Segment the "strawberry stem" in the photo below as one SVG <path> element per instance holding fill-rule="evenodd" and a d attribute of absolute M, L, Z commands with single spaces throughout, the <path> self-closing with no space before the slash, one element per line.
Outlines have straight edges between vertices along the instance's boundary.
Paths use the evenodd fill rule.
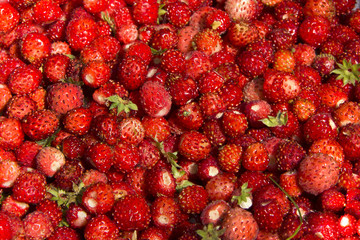
<path fill-rule="evenodd" d="M 300 223 L 293 234 L 285 240 L 290 240 L 294 238 L 298 233 L 300 230 L 303 223 L 303 218 L 301 213 L 300 208 L 298 205 L 290 195 L 276 182 L 273 178 L 269 176 L 269 179 L 285 194 L 293 204 L 295 207 L 299 215 Z"/>

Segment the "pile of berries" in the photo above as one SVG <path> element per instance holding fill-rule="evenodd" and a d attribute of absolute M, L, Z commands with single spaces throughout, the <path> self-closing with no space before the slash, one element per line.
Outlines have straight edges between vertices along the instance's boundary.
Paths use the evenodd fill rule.
<path fill-rule="evenodd" d="M 9 0 L 0 2 L 0 240 L 235 240 L 360 240 L 360 13 L 354 0 Z"/>

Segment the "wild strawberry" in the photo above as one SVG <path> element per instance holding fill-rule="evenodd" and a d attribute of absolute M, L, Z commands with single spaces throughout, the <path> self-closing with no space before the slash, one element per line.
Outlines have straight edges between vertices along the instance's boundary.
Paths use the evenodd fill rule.
<path fill-rule="evenodd" d="M 100 182 L 94 184 L 87 187 L 82 196 L 82 204 L 90 213 L 99 214 L 104 214 L 110 211 L 112 208 L 114 204 L 115 200 L 112 188 L 110 185 L 105 183 Z"/>
<path fill-rule="evenodd" d="M 35 210 L 40 211 L 48 215 L 49 216 L 53 227 L 56 228 L 62 219 L 62 212 L 61 208 L 55 201 L 47 199 L 45 199 L 38 203 Z"/>
<path fill-rule="evenodd" d="M 125 172 L 125 173 L 133 171 L 135 166 L 137 165 L 140 160 L 140 156 L 138 151 L 138 147 L 125 142 L 120 142 L 122 143 L 117 143 L 114 147 L 114 167 L 120 171 Z"/>
<path fill-rule="evenodd" d="M 70 60 L 70 58 L 62 54 L 56 54 L 49 56 L 45 61 L 43 66 L 44 70 L 44 75 L 48 81 L 52 82 L 53 83 L 57 82 L 66 78 L 66 69 L 69 64 Z"/>
<path fill-rule="evenodd" d="M 0 8 L 2 13 L 0 19 L 1 24 L 0 31 L 2 33 L 6 33 L 11 31 L 18 23 L 20 19 L 20 15 L 18 11 L 9 3 L 7 2 L 3 2 L 2 4 L 1 2 Z"/>
<path fill-rule="evenodd" d="M 211 145 L 207 137 L 203 134 L 197 131 L 193 130 L 184 133 L 181 135 L 179 145 L 179 153 L 185 157 L 189 160 L 194 161 L 199 161 L 207 157 L 210 153 L 211 149 Z"/>
<path fill-rule="evenodd" d="M 203 52 L 199 51 L 190 51 L 185 54 L 185 60 L 186 58 L 185 67 L 185 75 L 190 77 L 193 79 L 197 79 L 204 73 L 211 70 L 212 66 L 212 64 L 210 60 L 210 57 Z"/>
<path fill-rule="evenodd" d="M 198 33 L 198 30 L 195 28 L 191 26 L 185 26 L 180 29 L 179 30 L 177 36 L 178 34 L 178 38 L 177 47 L 181 52 L 186 53 L 191 51 L 192 49 L 192 40 L 194 36 Z"/>
<path fill-rule="evenodd" d="M 90 129 L 91 123 L 92 118 L 90 110 L 82 107 L 78 107 L 80 108 L 75 108 L 67 112 L 62 120 L 63 126 L 64 124 L 64 129 L 65 129 L 70 133 L 78 135 L 83 135 L 87 133 Z"/>
<path fill-rule="evenodd" d="M 158 51 L 170 49 L 176 47 L 178 43 L 179 38 L 175 32 L 175 31 L 172 30 L 168 28 L 162 28 L 157 31 L 154 34 L 151 40 L 150 45 L 150 46 L 156 50 L 160 50 Z"/>
<path fill-rule="evenodd" d="M 143 106 L 146 113 L 153 117 L 161 117 L 167 115 L 170 110 L 171 104 L 171 98 L 169 94 L 164 87 L 164 86 L 156 82 L 148 81 L 142 85 L 140 90 L 141 100 L 142 106 Z"/>
<path fill-rule="evenodd" d="M 40 85 L 42 79 L 42 75 L 40 71 L 33 66 L 31 65 L 27 65 L 22 67 L 20 66 L 13 70 L 8 78 L 8 80 L 7 84 L 10 90 L 13 94 L 27 94 L 35 91 Z"/>
<path fill-rule="evenodd" d="M 40 150 L 36 156 L 35 161 L 36 161 L 37 169 L 46 176 L 49 177 L 53 177 L 56 172 L 65 164 L 65 157 L 63 153 L 59 150 L 57 148 L 51 147 L 45 147 Z"/>
<path fill-rule="evenodd" d="M 341 127 L 349 123 L 359 123 L 360 121 L 360 115 L 358 115 L 356 114 L 360 111 L 360 107 L 354 102 L 346 102 L 342 104 L 334 111 L 333 116 L 334 114 L 334 119 L 338 126 Z"/>
<path fill-rule="evenodd" d="M 283 220 L 283 217 L 281 209 L 279 204 L 274 200 L 270 200 L 265 202 L 257 203 L 254 207 L 253 215 L 258 224 L 260 229 L 263 229 L 269 231 L 275 231 L 279 229 Z"/>
<path fill-rule="evenodd" d="M 218 119 L 210 119 L 206 121 L 205 121 L 202 126 L 202 132 L 209 140 L 212 145 L 217 146 L 221 146 L 226 142 L 227 138 L 227 137 L 222 126 L 222 124 L 220 120 Z"/>
<path fill-rule="evenodd" d="M 341 216 L 340 216 L 338 220 L 338 229 L 340 233 L 341 236 L 345 237 L 349 237 L 355 234 L 356 232 L 356 225 L 357 219 L 353 216 L 349 214 L 345 214 Z"/>
<path fill-rule="evenodd" d="M 225 134 L 229 136 L 234 138 L 240 135 L 243 135 L 248 127 L 248 123 L 245 114 L 242 113 L 237 111 L 226 111 L 223 115 L 221 119 L 222 124 Z"/>
<path fill-rule="evenodd" d="M 52 234 L 48 239 L 49 240 L 59 240 L 64 239 L 75 240 L 79 240 L 80 238 L 79 234 L 73 229 L 69 227 L 63 226 L 61 227 L 57 227 Z"/>
<path fill-rule="evenodd" d="M 29 213 L 23 220 L 24 224 L 25 236 L 30 239 L 45 239 L 51 236 L 52 233 L 54 229 L 51 223 L 50 219 L 48 215 L 40 211 L 36 211 Z"/>
<path fill-rule="evenodd" d="M 28 213 L 30 205 L 26 203 L 14 200 L 14 199 L 11 195 L 7 197 L 2 201 L 1 212 L 14 216 L 18 217 L 22 217 L 25 216 L 26 213 Z"/>
<path fill-rule="evenodd" d="M 230 210 L 230 206 L 226 201 L 222 200 L 218 200 L 210 202 L 206 207 L 205 207 L 201 213 L 200 217 L 202 225 L 214 224 L 212 225 L 217 226 L 222 223 L 221 222 L 228 210 Z"/>
<path fill-rule="evenodd" d="M 299 80 L 293 74 L 284 72 L 279 72 L 273 71 L 275 72 L 270 72 L 265 74 L 264 89 L 264 93 L 266 98 L 271 102 L 281 102 L 290 100 L 294 98 L 298 95 L 300 91 L 300 87 Z"/>
<path fill-rule="evenodd" d="M 173 197 L 175 193 L 176 189 L 176 185 L 174 176 L 170 170 L 164 167 L 155 167 L 149 170 L 148 170 L 145 176 L 145 180 L 147 188 L 147 190 L 151 195 L 156 197 L 160 196 L 164 196 Z"/>
<path fill-rule="evenodd" d="M 68 191 L 72 190 L 74 184 L 78 184 L 80 179 L 80 175 L 81 177 L 83 173 L 83 168 L 78 162 L 74 161 L 68 161 L 55 173 L 54 177 L 55 181 L 54 182 L 56 186 L 66 191 Z"/>
<path fill-rule="evenodd" d="M 20 167 L 17 162 L 12 160 L 6 159 L 0 161 L 0 168 L 1 172 L 0 177 L 0 186 L 3 188 L 9 188 L 13 186 L 16 179 L 21 173 Z"/>
<path fill-rule="evenodd" d="M 292 170 L 296 168 L 301 160 L 305 157 L 305 151 L 301 145 L 294 141 L 290 140 L 288 141 L 283 141 L 278 145 L 275 157 L 276 159 L 277 165 L 279 170 L 284 171 Z"/>
<path fill-rule="evenodd" d="M 265 58 L 264 60 L 264 55 L 257 51 L 254 50 L 250 51 L 244 51 L 240 54 L 239 54 L 237 58 L 237 62 L 239 65 L 241 73 L 243 73 L 246 77 L 253 78 L 259 76 L 261 76 L 265 71 L 268 65 L 268 63 Z"/>
<path fill-rule="evenodd" d="M 170 95 L 171 95 L 173 103 L 177 105 L 184 105 L 194 99 L 198 96 L 198 87 L 196 83 L 193 78 L 187 77 L 183 77 L 182 75 L 178 74 L 169 74 L 166 79 L 165 86 Z"/>
<path fill-rule="evenodd" d="M 85 84 L 86 85 L 93 88 L 97 88 L 104 84 L 108 81 L 110 80 L 111 70 L 110 68 L 106 63 L 98 61 L 91 61 L 83 67 L 81 75 L 82 80 Z"/>
<path fill-rule="evenodd" d="M 165 118 L 161 117 L 153 117 L 145 116 L 142 120 L 142 126 L 144 127 L 145 133 L 145 137 L 155 139 L 159 142 L 163 142 L 166 138 L 170 136 L 171 131 L 169 123 Z"/>
<path fill-rule="evenodd" d="M 0 93 L 3 97 L 0 101 L 0 112 L 4 110 L 5 109 L 7 104 L 10 100 L 12 97 L 12 95 L 10 89 L 6 86 L 8 85 L 2 84 L 0 82 Z"/>
<path fill-rule="evenodd" d="M 242 153 L 242 149 L 241 147 L 234 144 L 229 143 L 229 144 L 224 145 L 220 150 L 218 154 L 218 163 L 221 169 L 228 172 L 232 172 L 234 173 L 239 172 Z"/>
<path fill-rule="evenodd" d="M 222 46 L 222 40 L 218 32 L 214 30 L 207 28 L 201 31 L 200 31 L 195 35 L 193 39 L 194 49 L 198 51 L 200 51 L 206 54 L 207 55 L 211 55 L 221 50 Z"/>
<path fill-rule="evenodd" d="M 198 80 L 198 82 L 199 92 L 202 94 L 208 92 L 214 92 L 218 91 L 223 84 L 224 84 L 225 80 L 220 74 L 213 70 L 212 70 L 202 74 L 201 75 Z"/>
<path fill-rule="evenodd" d="M 337 225 L 338 218 L 335 214 L 331 213 L 313 212 L 307 216 L 308 226 L 308 232 L 314 235 L 319 235 L 324 239 L 336 239 L 338 238 L 340 234 L 338 230 Z"/>
<path fill-rule="evenodd" d="M 263 172 L 257 171 L 252 171 L 246 170 L 238 176 L 237 184 L 238 186 L 242 186 L 246 183 L 248 188 L 251 188 L 253 193 L 254 192 L 255 192 L 262 187 L 269 184 L 270 182 Z"/>
<path fill-rule="evenodd" d="M 160 64 L 163 70 L 169 73 L 182 73 L 184 69 L 185 59 L 183 53 L 178 50 L 174 49 L 170 49 L 161 54 L 161 64 Z"/>
<path fill-rule="evenodd" d="M 326 190 L 320 194 L 320 201 L 322 209 L 326 211 L 338 212 L 343 210 L 346 204 L 346 200 L 344 194 L 334 188 L 329 188 L 331 189 Z"/>
<path fill-rule="evenodd" d="M 297 197 L 301 195 L 304 192 L 298 184 L 297 179 L 297 175 L 298 175 L 297 171 L 288 171 L 281 174 L 279 180 L 279 184 L 289 195 L 293 197 Z"/>
<path fill-rule="evenodd" d="M 139 240 L 144 240 L 153 238 L 154 239 L 164 240 L 166 239 L 168 234 L 162 229 L 157 227 L 151 226 L 146 229 L 140 234 Z"/>
<path fill-rule="evenodd" d="M 290 19 L 282 19 L 274 24 L 272 29 L 267 35 L 268 39 L 273 43 L 274 47 L 276 50 L 280 50 L 291 49 L 295 44 L 297 39 L 298 31 L 299 24 L 294 20 Z"/>
<path fill-rule="evenodd" d="M 324 138 L 326 139 L 321 139 L 314 141 L 308 150 L 308 153 L 323 153 L 329 155 L 334 158 L 334 160 L 338 162 L 340 166 L 342 166 L 344 161 L 344 154 L 342 146 L 335 140 L 333 139 L 328 139 Z"/>
<path fill-rule="evenodd" d="M 21 42 L 21 51 L 22 57 L 28 61 L 33 64 L 41 64 L 41 63 L 44 59 L 50 55 L 51 47 L 51 43 L 48 37 L 43 33 L 37 33 L 33 32 L 26 35 L 26 36 Z"/>
<path fill-rule="evenodd" d="M 225 216 L 223 221 L 221 225 L 223 229 L 225 229 L 224 236 L 223 234 L 224 239 L 228 239 L 229 240 L 239 238 L 252 240 L 256 239 L 259 231 L 259 227 L 251 212 L 250 212 L 239 207 L 237 207 L 229 210 Z"/>
<path fill-rule="evenodd" d="M 189 130 L 197 130 L 203 125 L 203 121 L 204 121 L 200 107 L 196 101 L 188 103 L 187 103 L 179 108 L 176 112 L 176 122 L 180 124 L 183 128 L 184 127 Z"/>
<path fill-rule="evenodd" d="M 173 25 L 176 27 L 181 28 L 188 24 L 189 21 L 192 14 L 192 12 L 189 6 L 184 2 L 172 2 L 166 5 L 166 12 L 164 17 Z"/>
<path fill-rule="evenodd" d="M 145 80 L 146 72 L 147 65 L 137 56 L 129 56 L 129 57 L 123 60 L 119 66 L 118 77 L 120 81 L 121 85 L 122 83 L 126 89 L 130 90 L 134 90 L 138 88 L 143 84 Z"/>
<path fill-rule="evenodd" d="M 330 33 L 330 23 L 328 19 L 324 17 L 320 16 L 309 16 L 305 18 L 305 20 L 300 24 L 299 29 L 299 35 L 302 40 L 306 43 L 312 46 L 317 47 L 323 43 L 326 39 Z"/>
<path fill-rule="evenodd" d="M 254 192 L 253 197 L 253 205 L 255 206 L 262 203 L 266 202 L 275 201 L 279 204 L 283 216 L 290 211 L 291 208 L 289 199 L 286 196 L 279 188 L 272 184 L 267 184 L 258 189 L 258 191 Z"/>
<path fill-rule="evenodd" d="M 134 20 L 138 23 L 141 24 L 150 24 L 148 25 L 154 24 L 157 22 L 158 16 L 159 7 L 159 3 L 153 0 L 139 0 L 134 2 L 132 11 Z"/>
<path fill-rule="evenodd" d="M 208 156 L 208 157 L 198 162 L 198 169 L 197 174 L 200 179 L 205 182 L 206 182 L 221 172 L 221 171 L 216 159 L 211 155 Z"/>
<path fill-rule="evenodd" d="M 237 47 L 243 47 L 253 42 L 257 39 L 258 35 L 258 31 L 255 25 L 253 24 L 242 21 L 238 23 L 234 23 L 228 27 L 227 35 L 231 44 Z"/>
<path fill-rule="evenodd" d="M 289 50 L 284 50 L 282 49 L 275 52 L 274 57 L 274 69 L 284 72 L 293 72 L 293 71 L 295 67 L 295 59 L 292 52 Z"/>
<path fill-rule="evenodd" d="M 203 94 L 202 94 L 199 99 L 199 104 L 202 111 L 203 115 L 209 118 L 217 118 L 222 115 L 226 108 L 226 106 L 224 102 L 224 100 L 220 95 L 219 93 L 208 92 Z"/>
<path fill-rule="evenodd" d="M 115 116 L 108 114 L 103 114 L 93 118 L 93 119 L 92 123 L 91 121 L 91 131 L 99 140 L 104 141 L 108 144 L 110 145 L 114 145 L 118 140 L 119 135 L 120 133 L 118 127 L 117 128 L 118 122 L 116 116 Z"/>
<path fill-rule="evenodd" d="M 84 155 L 84 154 L 86 147 L 86 143 L 77 136 L 71 135 L 73 136 L 66 137 L 66 138 L 62 140 L 61 145 L 62 151 L 66 159 L 73 160 L 81 159 Z"/>
<path fill-rule="evenodd" d="M 119 231 L 114 221 L 105 215 L 99 215 L 94 217 L 87 223 L 84 231 L 84 235 L 85 239 L 91 240 L 95 240 L 101 237 L 105 237 L 110 240 L 114 240 L 118 237 L 119 233 Z"/>
<path fill-rule="evenodd" d="M 207 192 L 204 187 L 203 187 L 199 185 L 190 185 L 192 186 L 185 187 L 180 193 L 178 199 L 179 197 L 179 204 L 181 209 L 186 213 L 192 214 L 201 213 L 201 212 L 206 206 L 208 202 L 208 196 Z"/>
<path fill-rule="evenodd" d="M 12 118 L 8 118 L 1 116 L 0 119 L 0 147 L 4 148 L 5 149 L 14 149 L 20 146 L 22 143 L 24 139 L 24 135 L 23 128 L 20 121 L 16 119 Z"/>
<path fill-rule="evenodd" d="M 231 20 L 227 12 L 220 9 L 215 9 L 209 13 L 206 17 L 205 22 L 205 27 L 214 29 L 215 30 L 220 34 L 226 33 L 225 32 L 230 25 L 231 24 Z"/>
<path fill-rule="evenodd" d="M 44 24 L 49 24 L 58 20 L 59 20 L 63 13 L 62 9 L 61 8 L 58 3 L 58 2 L 46 0 L 41 0 L 36 3 L 33 7 L 34 14 L 35 20 L 37 23 Z"/>
<path fill-rule="evenodd" d="M 328 114 L 324 113 L 319 113 L 314 115 L 307 120 L 303 126 L 303 130 L 304 136 L 306 141 L 311 142 L 324 138 L 335 138 L 337 135 L 337 126 L 334 121 L 332 116 Z"/>
<path fill-rule="evenodd" d="M 42 147 L 41 145 L 33 141 L 24 141 L 15 151 L 16 158 L 18 163 L 23 166 L 30 167 L 34 167 L 35 165 L 35 156 L 36 156 L 38 152 Z"/>
<path fill-rule="evenodd" d="M 47 93 L 46 99 L 49 109 L 53 110 L 58 116 L 62 115 L 75 108 L 82 107 L 84 98 L 83 90 L 78 86 L 74 84 L 68 83 L 57 83 L 50 86 Z"/>
<path fill-rule="evenodd" d="M 180 212 L 180 208 L 178 203 L 177 203 L 173 197 L 159 196 L 161 197 L 156 198 L 151 206 L 151 214 L 154 225 L 160 228 L 165 229 L 163 228 L 173 227 L 178 223 L 179 219 L 178 220 L 178 215 Z"/>
<path fill-rule="evenodd" d="M 339 163 L 334 160 L 331 156 L 320 153 L 315 153 L 306 156 L 300 163 L 298 170 L 298 182 L 303 190 L 312 194 L 317 195 L 333 186 L 337 183 L 340 174 Z"/>
<path fill-rule="evenodd" d="M 236 186 L 236 179 L 234 175 L 229 173 L 222 173 L 218 174 L 212 178 L 206 183 L 205 188 L 208 194 L 210 202 L 211 201 L 220 200 L 229 201 Z"/>
<path fill-rule="evenodd" d="M 37 172 L 26 172 L 19 175 L 14 184 L 13 189 L 13 193 L 12 195 L 15 200 L 27 203 L 39 203 L 45 196 L 45 186 L 46 182 L 45 177 L 41 174 Z"/>
<path fill-rule="evenodd" d="M 255 100 L 246 103 L 243 111 L 250 126 L 256 128 L 263 127 L 264 125 L 262 121 L 260 120 L 267 118 L 271 112 L 272 110 L 270 104 L 266 102 L 268 101 L 262 100 Z"/>
<path fill-rule="evenodd" d="M 316 71 L 313 67 L 305 65 L 298 65 L 295 69 L 294 73 L 295 75 L 298 79 L 302 87 L 306 87 L 314 90 L 316 89 L 312 89 L 316 86 L 320 86 L 321 84 L 321 79 L 322 79 L 318 71 Z"/>
<path fill-rule="evenodd" d="M 65 218 L 67 222 L 68 224 L 69 222 L 70 227 L 76 229 L 84 228 L 87 224 L 91 218 L 91 217 L 90 213 L 87 212 L 83 206 L 75 204 L 76 203 L 71 203 L 68 208 L 68 209 L 65 214 Z"/>
<path fill-rule="evenodd" d="M 84 16 L 82 16 L 72 17 L 72 18 L 69 22 L 66 28 L 66 39 L 73 50 L 78 51 L 82 50 L 85 46 L 91 43 L 91 41 L 95 39 L 98 35 L 97 25 L 94 19 L 92 18 L 88 15 Z"/>
<path fill-rule="evenodd" d="M 351 159 L 355 159 L 359 157 L 359 153 L 358 151 L 360 145 L 359 144 L 360 137 L 359 139 L 360 133 L 359 135 L 360 125 L 358 124 L 354 124 L 350 123 L 350 124 L 344 126 L 339 129 L 338 143 L 342 146 L 344 153 L 346 158 Z"/>
<path fill-rule="evenodd" d="M 22 121 L 22 128 L 25 134 L 33 140 L 42 140 L 50 136 L 55 132 L 59 125 L 59 119 L 58 119 L 53 111 L 46 109 L 42 110 L 39 110 L 35 111 L 30 114 L 27 115 Z"/>
<path fill-rule="evenodd" d="M 128 195 L 123 198 L 116 201 L 114 205 L 112 214 L 115 221 L 119 229 L 125 231 L 138 230 L 142 230 L 146 229 L 150 222 L 150 209 L 145 199 L 142 197 L 134 195 Z"/>
<path fill-rule="evenodd" d="M 247 147 L 242 157 L 242 161 L 241 163 L 243 167 L 247 170 L 254 171 L 262 171 L 266 170 L 269 163 L 269 158 L 268 153 L 265 147 L 262 143 L 254 143 Z"/>
<path fill-rule="evenodd" d="M 244 20 L 245 21 L 250 21 L 254 19 L 258 16 L 262 9 L 262 4 L 260 1 L 254 0 L 249 1 L 245 0 L 227 0 L 224 7 L 225 11 L 229 14 L 230 18 L 236 22 Z"/>

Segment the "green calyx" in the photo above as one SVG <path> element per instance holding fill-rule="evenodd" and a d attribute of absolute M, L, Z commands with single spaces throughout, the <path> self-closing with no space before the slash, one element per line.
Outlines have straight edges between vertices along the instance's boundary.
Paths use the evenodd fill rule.
<path fill-rule="evenodd" d="M 81 199 L 82 195 L 86 188 L 85 187 L 84 183 L 80 180 L 79 184 L 73 184 L 73 191 L 65 191 L 65 190 L 54 187 L 49 187 L 46 191 L 52 195 L 51 200 L 55 201 L 63 210 L 68 209 L 71 203 L 73 203 L 77 204 L 81 203 Z"/>
<path fill-rule="evenodd" d="M 274 116 L 270 116 L 267 118 L 261 119 L 260 121 L 264 123 L 267 127 L 274 127 L 286 125 L 288 121 L 288 116 L 287 112 L 285 112 L 279 111 L 275 117 Z"/>
<path fill-rule="evenodd" d="M 105 99 L 110 103 L 109 109 L 116 109 L 118 115 L 122 112 L 129 113 L 131 109 L 132 110 L 138 110 L 138 108 L 136 104 L 131 101 L 126 99 L 122 99 L 120 96 L 116 95 L 113 95 Z"/>
<path fill-rule="evenodd" d="M 247 209 L 251 207 L 252 203 L 251 196 L 251 192 L 252 188 L 248 188 L 248 184 L 246 181 L 241 187 L 241 194 L 238 196 L 232 196 L 231 202 L 233 202 L 237 201 L 238 206 L 239 206 L 244 209 Z"/>
<path fill-rule="evenodd" d="M 200 236 L 202 240 L 221 240 L 221 236 L 224 234 L 225 230 L 226 229 L 220 229 L 220 226 L 216 226 L 216 227 L 211 223 L 210 223 L 201 230 L 197 230 L 196 233 Z"/>
<path fill-rule="evenodd" d="M 106 10 L 105 12 L 101 12 L 101 19 L 108 23 L 112 31 L 115 32 L 115 22 L 114 20 Z"/>
<path fill-rule="evenodd" d="M 343 80 L 343 85 L 350 84 L 355 85 L 357 81 L 358 83 L 360 80 L 360 74 L 359 67 L 360 69 L 360 64 L 353 64 L 350 62 L 344 59 L 342 65 L 341 63 L 337 63 L 338 68 L 330 72 L 338 75 L 336 79 L 339 80 Z"/>

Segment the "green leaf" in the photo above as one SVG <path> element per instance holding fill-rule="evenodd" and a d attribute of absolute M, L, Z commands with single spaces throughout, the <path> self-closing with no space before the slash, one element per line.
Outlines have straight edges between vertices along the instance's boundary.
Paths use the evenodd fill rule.
<path fill-rule="evenodd" d="M 52 141 L 55 140 L 55 139 L 57 135 L 60 130 L 60 128 L 58 128 L 52 135 L 47 138 L 37 141 L 35 142 L 38 144 L 44 147 L 48 147 L 51 146 Z"/>
<path fill-rule="evenodd" d="M 301 229 L 301 227 L 303 223 L 303 219 L 302 214 L 298 205 L 295 201 L 280 185 L 271 177 L 268 178 L 286 195 L 293 204 L 295 207 L 298 213 L 300 221 L 300 223 L 297 228 L 296 228 L 294 233 L 288 238 L 285 240 L 290 240 L 294 238 L 298 233 Z"/>
<path fill-rule="evenodd" d="M 270 116 L 267 118 L 261 119 L 260 121 L 264 123 L 266 126 L 270 127 L 274 127 L 286 125 L 288 120 L 288 116 L 287 112 L 285 112 L 279 111 L 275 117 L 274 116 Z"/>

